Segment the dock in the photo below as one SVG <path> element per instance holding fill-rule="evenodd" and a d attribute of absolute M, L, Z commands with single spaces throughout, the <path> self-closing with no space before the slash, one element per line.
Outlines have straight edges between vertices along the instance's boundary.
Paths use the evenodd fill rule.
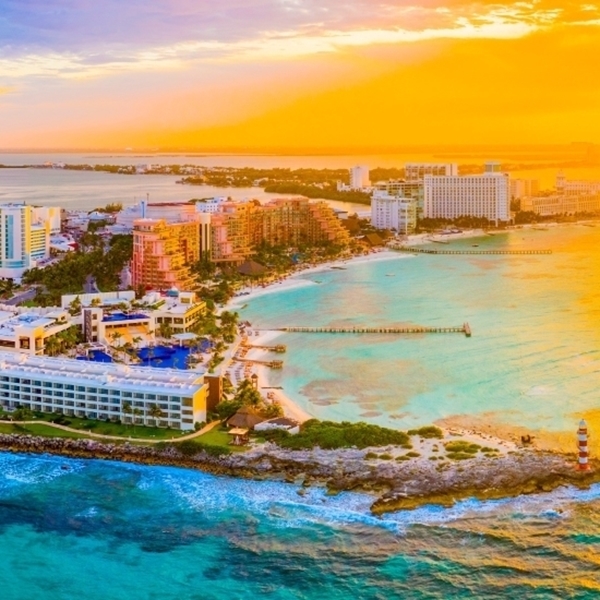
<path fill-rule="evenodd" d="M 294 326 L 279 328 L 278 331 L 293 333 L 327 333 L 331 334 L 335 333 L 366 334 L 416 334 L 439 333 L 462 333 L 467 337 L 471 337 L 472 333 L 469 323 L 465 323 L 459 327 L 425 327 L 421 326 L 401 327 L 308 327 Z"/>
<path fill-rule="evenodd" d="M 244 344 L 245 348 L 256 349 L 260 349 L 278 353 L 285 353 L 287 349 L 285 345 L 281 344 L 276 345 L 272 346 L 264 345 Z"/>
<path fill-rule="evenodd" d="M 243 362 L 251 364 L 262 365 L 267 366 L 274 369 L 281 369 L 283 366 L 283 361 L 279 360 L 274 360 L 268 361 L 251 359 L 235 356 L 232 360 L 240 362 Z"/>
<path fill-rule="evenodd" d="M 473 250 L 469 249 L 457 250 L 445 250 L 429 249 L 405 246 L 394 248 L 394 249 L 401 252 L 417 253 L 437 255 L 547 255 L 552 254 L 552 250 L 548 249 L 530 250 Z"/>

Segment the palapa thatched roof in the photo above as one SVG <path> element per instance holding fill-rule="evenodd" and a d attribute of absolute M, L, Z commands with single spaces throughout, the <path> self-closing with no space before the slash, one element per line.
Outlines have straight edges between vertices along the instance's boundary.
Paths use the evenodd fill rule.
<path fill-rule="evenodd" d="M 244 406 L 237 411 L 226 423 L 230 427 L 244 428 L 251 429 L 257 424 L 266 420 L 256 410 L 248 406 Z"/>
<path fill-rule="evenodd" d="M 266 268 L 262 265 L 252 260 L 247 260 L 239 266 L 237 270 L 239 274 L 250 276 L 258 276 L 262 275 L 266 272 Z"/>

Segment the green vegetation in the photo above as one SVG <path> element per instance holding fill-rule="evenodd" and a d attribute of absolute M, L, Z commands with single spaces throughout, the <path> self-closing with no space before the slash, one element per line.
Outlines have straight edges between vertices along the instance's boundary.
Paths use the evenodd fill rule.
<path fill-rule="evenodd" d="M 360 191 L 338 191 L 335 185 L 328 185 L 323 187 L 291 182 L 286 182 L 269 185 L 264 188 L 264 192 L 271 193 L 296 194 L 315 199 L 324 199 L 370 205 L 371 201 L 371 194 Z"/>
<path fill-rule="evenodd" d="M 265 403 L 260 393 L 254 387 L 253 383 L 248 379 L 244 379 L 239 384 L 234 399 L 221 401 L 216 407 L 212 416 L 225 421 L 235 414 L 239 409 L 245 406 L 251 407 L 255 409 L 257 413 L 267 418 L 280 417 L 283 413 L 281 406 L 275 403 Z"/>
<path fill-rule="evenodd" d="M 482 449 L 480 445 L 464 441 L 452 441 L 445 444 L 445 446 L 447 457 L 453 460 L 465 460 L 473 458 Z"/>
<path fill-rule="evenodd" d="M 406 456 L 410 458 L 417 458 L 421 456 L 420 453 L 413 451 L 406 453 Z"/>
<path fill-rule="evenodd" d="M 399 445 L 408 442 L 408 436 L 403 432 L 361 422 L 357 423 L 324 421 L 319 421 L 314 418 L 302 424 L 300 433 L 296 435 L 291 435 L 283 431 L 264 432 L 265 437 L 272 440 L 282 447 L 293 449 L 304 449 L 318 447 L 325 449 L 330 449 L 356 447 L 361 449 L 372 446 Z"/>
<path fill-rule="evenodd" d="M 434 438 L 443 439 L 444 435 L 442 430 L 435 426 L 426 426 L 418 429 L 410 430 L 407 432 L 409 436 L 417 435 L 421 437 L 421 438 L 432 439 Z"/>
<path fill-rule="evenodd" d="M 80 293 L 88 276 L 94 277 L 99 288 L 107 290 L 117 289 L 120 282 L 120 274 L 123 268 L 132 258 L 133 244 L 133 237 L 129 235 L 114 235 L 107 250 L 101 247 L 95 247 L 89 251 L 80 251 L 69 253 L 59 262 L 44 268 L 34 268 L 24 272 L 23 281 L 27 285 L 35 284 L 40 286 L 36 298 L 37 305 L 47 306 L 60 305 L 60 297 L 64 294 Z"/>
<path fill-rule="evenodd" d="M 214 445 L 201 442 L 194 440 L 185 440 L 175 444 L 156 445 L 158 449 L 162 449 L 166 447 L 171 447 L 177 450 L 181 453 L 186 456 L 192 457 L 200 452 L 204 451 L 211 456 L 217 457 L 230 454 L 231 450 L 227 447 L 219 445 Z"/>
<path fill-rule="evenodd" d="M 445 448 L 447 452 L 462 452 L 471 454 L 475 454 L 481 449 L 480 445 L 472 443 L 465 441 L 451 441 L 445 444 Z"/>
<path fill-rule="evenodd" d="M 11 412 L 0 412 L 0 423 L 5 423 L 10 420 L 21 421 L 37 420 L 42 427 L 44 422 L 56 423 L 74 429 L 97 434 L 136 439 L 137 438 L 152 438 L 170 440 L 176 440 L 181 433 L 177 430 L 139 425 L 134 428 L 130 425 L 125 423 L 109 421 L 85 419 L 76 417 L 66 416 L 61 413 L 48 413 L 36 411 L 24 407 Z M 59 429 L 44 427 L 48 434 L 39 434 L 51 436 L 61 435 Z"/>
<path fill-rule="evenodd" d="M 44 437 L 60 437 L 78 439 L 87 438 L 88 436 L 62 430 L 43 424 L 19 425 L 6 422 L 0 422 L 0 433 L 9 434 L 13 434 L 32 435 Z"/>

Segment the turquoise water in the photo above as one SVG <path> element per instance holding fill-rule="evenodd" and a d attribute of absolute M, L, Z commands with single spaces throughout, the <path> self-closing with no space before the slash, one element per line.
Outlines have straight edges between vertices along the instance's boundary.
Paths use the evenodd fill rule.
<path fill-rule="evenodd" d="M 368 514 L 369 497 L 352 492 L 329 498 L 321 489 L 311 489 L 301 498 L 292 484 L 227 479 L 174 468 L 136 466 L 112 462 L 69 460 L 56 457 L 0 454 L 0 586 L 2 600 L 70 600 L 83 597 L 89 600 L 206 600 L 226 598 L 326 599 L 490 599 L 501 598 L 548 599 L 558 598 L 591 599 L 600 597 L 600 486 L 586 492 L 558 491 L 548 496 L 485 503 L 466 501 L 451 509 L 426 508 L 378 519 Z"/>
<path fill-rule="evenodd" d="M 555 430 L 572 429 L 581 414 L 600 408 L 597 393 L 600 386 L 600 322 L 599 261 L 600 227 L 571 226 L 544 230 L 527 230 L 430 246 L 435 249 L 499 249 L 553 249 L 553 255 L 458 255 L 399 255 L 392 260 L 346 265 L 346 270 L 333 270 L 304 276 L 311 285 L 253 299 L 240 314 L 258 327 L 305 326 L 390 326 L 408 324 L 427 326 L 459 326 L 468 321 L 474 333 L 470 339 L 460 334 L 395 335 L 283 334 L 276 339 L 288 347 L 282 372 L 273 372 L 272 385 L 282 385 L 288 395 L 317 418 L 360 420 L 403 427 L 425 424 L 454 415 L 483 415 L 489 421 Z"/>

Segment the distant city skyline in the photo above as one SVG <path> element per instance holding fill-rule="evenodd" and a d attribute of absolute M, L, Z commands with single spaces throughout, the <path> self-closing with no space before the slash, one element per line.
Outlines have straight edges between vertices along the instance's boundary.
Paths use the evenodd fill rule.
<path fill-rule="evenodd" d="M 592 3 L 544 0 L 533 2 L 477 3 L 464 0 L 428 0 L 422 7 L 399 1 L 221 0 L 218 6 L 186 0 L 162 0 L 92 3 L 81 0 L 3 1 L 0 22 L 0 148 L 76 148 L 177 148 L 313 150 L 389 146 L 396 144 L 458 144 L 567 143 L 578 140 L 600 141 L 600 121 L 597 117 L 600 88 L 593 76 L 600 51 L 600 7 Z"/>

